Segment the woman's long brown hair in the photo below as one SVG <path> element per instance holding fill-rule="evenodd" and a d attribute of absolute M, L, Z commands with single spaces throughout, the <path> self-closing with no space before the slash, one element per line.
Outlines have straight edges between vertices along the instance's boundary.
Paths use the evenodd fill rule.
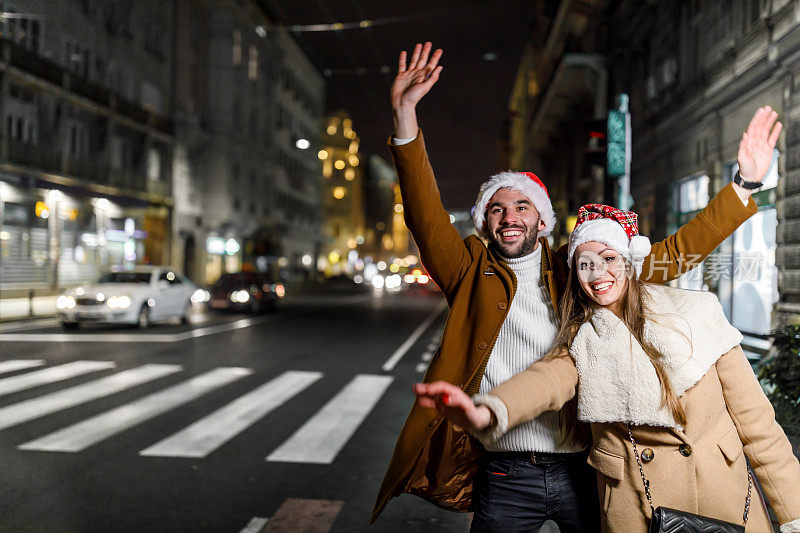
<path fill-rule="evenodd" d="M 645 316 L 651 314 L 644 300 L 645 283 L 634 276 L 628 275 L 625 287 L 620 297 L 621 319 L 641 346 L 653 364 L 661 386 L 662 406 L 666 405 L 670 410 L 676 422 L 682 425 L 686 425 L 686 415 L 672 387 L 667 373 L 662 363 L 662 356 L 644 337 Z M 577 253 L 573 260 L 565 293 L 559 304 L 560 327 L 553 346 L 544 358 L 568 357 L 572 342 L 581 326 L 590 319 L 599 305 L 584 292 L 580 285 L 575 263 L 577 259 Z M 589 424 L 577 420 L 577 395 L 560 410 L 560 423 L 567 442 L 586 445 L 590 442 Z M 631 273 L 631 265 L 627 263 L 627 272 Z"/>

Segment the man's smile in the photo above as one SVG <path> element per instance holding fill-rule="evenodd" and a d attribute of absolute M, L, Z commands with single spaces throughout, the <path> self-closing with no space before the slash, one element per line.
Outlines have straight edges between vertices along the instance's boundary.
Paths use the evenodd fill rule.
<path fill-rule="evenodd" d="M 511 243 L 516 241 L 520 237 L 524 234 L 524 230 L 517 228 L 508 228 L 497 231 L 499 234 L 503 242 L 507 243 Z"/>

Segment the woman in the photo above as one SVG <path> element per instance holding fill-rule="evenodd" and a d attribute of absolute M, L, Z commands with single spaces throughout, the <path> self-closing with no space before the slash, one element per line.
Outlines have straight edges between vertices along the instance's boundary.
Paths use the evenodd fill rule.
<path fill-rule="evenodd" d="M 653 507 L 663 506 L 741 524 L 750 488 L 746 457 L 754 469 L 780 521 L 782 533 L 800 532 L 800 466 L 739 344 L 743 336 L 727 322 L 717 298 L 711 293 L 678 289 L 645 283 L 637 279 L 642 260 L 651 250 L 648 239 L 638 234 L 636 214 L 597 204 L 583 205 L 569 244 L 570 279 L 560 307 L 561 325 L 554 347 L 541 361 L 473 401 L 457 387 L 444 382 L 414 385 L 421 405 L 439 410 L 453 423 L 469 429 L 485 443 L 495 441 L 510 428 L 548 411 L 561 410 L 572 439 L 589 442 L 587 426 L 567 423 L 571 415 L 588 424 L 592 443 L 588 461 L 597 471 L 603 531 L 645 532 L 652 512 L 644 487 L 643 476 L 649 480 Z M 748 531 L 772 531 L 767 515 L 756 497 L 749 509 Z"/>

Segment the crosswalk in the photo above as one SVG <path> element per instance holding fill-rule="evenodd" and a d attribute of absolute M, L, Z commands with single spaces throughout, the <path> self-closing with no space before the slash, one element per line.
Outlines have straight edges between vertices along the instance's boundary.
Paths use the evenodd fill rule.
<path fill-rule="evenodd" d="M 25 442 L 13 443 L 19 451 L 75 453 L 81 452 L 155 418 L 189 404 L 212 392 L 231 385 L 244 378 L 251 378 L 243 385 L 244 393 L 216 410 L 138 452 L 140 456 L 178 458 L 203 458 L 215 452 L 249 428 L 265 420 L 269 414 L 300 395 L 325 377 L 322 372 L 288 371 L 264 383 L 253 385 L 253 369 L 238 367 L 218 367 L 167 386 L 126 403 Z M 146 385 L 149 391 L 163 378 L 181 376 L 186 370 L 179 364 L 148 364 L 119 371 L 113 362 L 95 361 L 77 361 L 49 366 L 42 360 L 8 360 L 0 362 L 0 374 L 18 373 L 0 380 L 0 398 L 22 390 L 34 395 L 37 387 L 49 386 L 44 394 L 0 407 L 0 431 L 52 415 Z M 393 381 L 393 376 L 359 374 L 354 377 L 315 414 L 304 423 L 299 421 L 297 431 L 265 457 L 266 461 L 325 464 L 333 462 L 380 400 Z M 78 377 L 91 378 L 93 373 L 105 373 L 96 379 L 51 392 L 53 384 L 63 385 Z"/>

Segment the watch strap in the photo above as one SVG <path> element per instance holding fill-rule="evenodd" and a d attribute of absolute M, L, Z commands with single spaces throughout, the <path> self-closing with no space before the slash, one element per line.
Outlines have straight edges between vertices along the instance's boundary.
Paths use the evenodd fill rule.
<path fill-rule="evenodd" d="M 745 189 L 751 190 L 756 189 L 762 186 L 764 182 L 758 182 L 748 181 L 742 178 L 738 171 L 737 171 L 733 178 L 733 182 Z"/>

